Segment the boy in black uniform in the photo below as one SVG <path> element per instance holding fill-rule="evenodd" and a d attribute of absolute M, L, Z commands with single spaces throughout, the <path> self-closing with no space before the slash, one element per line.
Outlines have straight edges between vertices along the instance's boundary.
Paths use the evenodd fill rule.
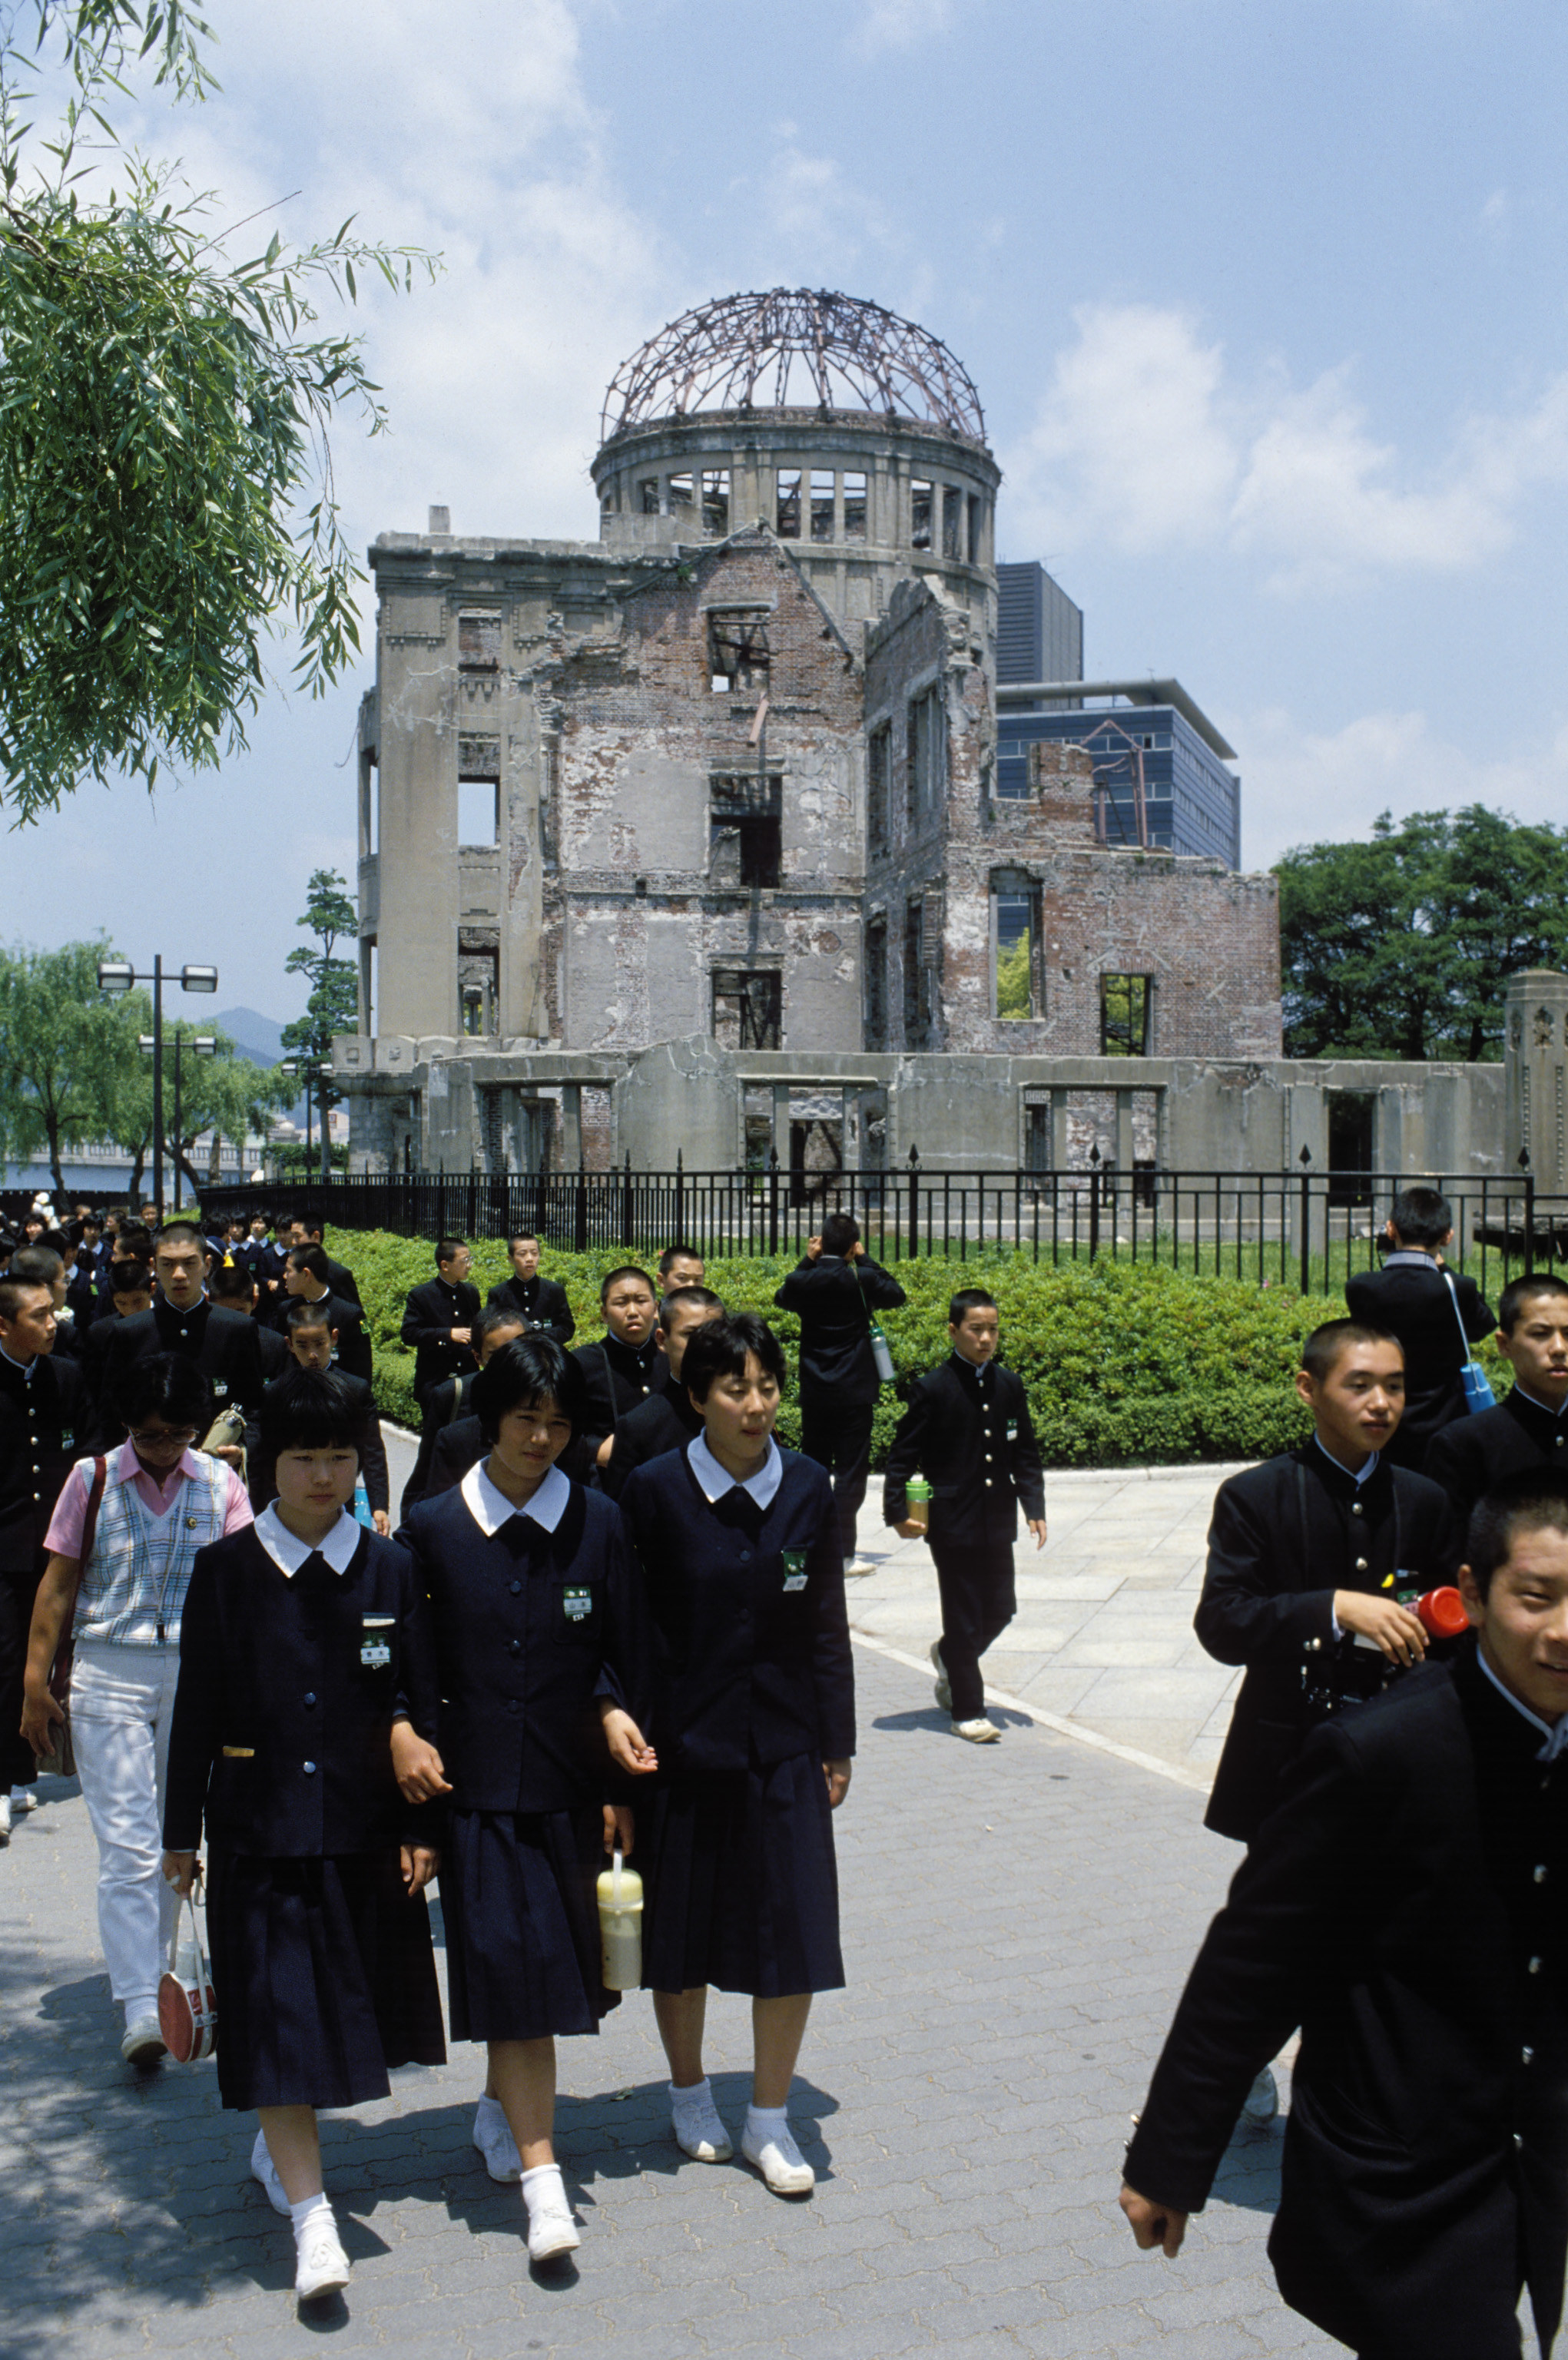
<path fill-rule="evenodd" d="M 654 1336 L 664 1354 L 669 1371 L 661 1388 L 631 1410 L 617 1427 L 609 1459 L 600 1472 L 601 1489 L 617 1500 L 633 1470 L 669 1450 L 684 1448 L 703 1427 L 703 1419 L 680 1379 L 686 1343 L 700 1328 L 726 1316 L 720 1296 L 702 1285 L 688 1284 L 666 1295 L 661 1305 Z"/>
<path fill-rule="evenodd" d="M 325 1255 L 327 1284 L 334 1296 L 350 1306 L 363 1319 L 364 1309 L 356 1282 L 349 1267 L 329 1255 Z M 324 1225 L 319 1215 L 309 1215 L 301 1218 L 296 1224 L 296 1242 L 318 1247 L 324 1252 Z"/>
<path fill-rule="evenodd" d="M 75 1363 L 53 1358 L 56 1320 L 51 1291 L 45 1284 L 0 1278 L 0 1846 L 9 1842 L 13 1812 L 31 1809 L 38 1766 L 31 1748 L 19 1733 L 28 1639 L 36 1594 L 47 1560 L 44 1541 L 62 1484 L 82 1448 L 77 1430 L 83 1421 L 82 1382 Z"/>
<path fill-rule="evenodd" d="M 1400 1422 L 1404 1391 L 1403 1354 L 1396 1339 L 1361 1323 L 1343 1319 L 1322 1325 L 1306 1338 L 1295 1391 L 1313 1415 L 1315 1434 L 1307 1443 L 1227 1480 L 1215 1494 L 1204 1583 L 1193 1626 L 1204 1650 L 1223 1664 L 1246 1666 L 1204 1819 L 1210 1829 L 1248 1844 L 1273 1808 L 1316 1718 L 1306 1694 L 1308 1677 L 1331 1678 L 1337 1661 L 1354 1669 L 1357 1637 L 1402 1667 L 1421 1660 L 1427 1645 L 1423 1625 L 1384 1587 L 1391 1575 L 1421 1590 L 1453 1582 L 1462 1555 L 1460 1535 L 1445 1497 L 1434 1483 L 1390 1461 L 1387 1448 Z M 1273 2075 L 1266 2067 L 1245 2105 L 1249 2120 L 1268 2121 L 1278 2105 Z"/>
<path fill-rule="evenodd" d="M 238 1469 L 242 1450 L 257 1447 L 256 1421 L 264 1383 L 258 1338 L 252 1320 L 213 1305 L 205 1293 L 207 1251 L 195 1223 L 181 1220 L 164 1224 L 152 1254 L 156 1289 L 150 1312 L 125 1319 L 105 1343 L 97 1422 L 103 1444 L 111 1446 L 117 1437 L 105 1406 L 116 1397 L 121 1372 L 135 1360 L 167 1351 L 193 1362 L 209 1381 L 214 1411 L 231 1407 L 239 1409 L 246 1420 L 245 1443 L 217 1448 L 213 1454 Z"/>
<path fill-rule="evenodd" d="M 1404 1410 L 1387 1447 L 1396 1465 L 1420 1470 L 1431 1437 L 1465 1412 L 1462 1375 L 1469 1347 L 1491 1333 L 1497 1322 L 1472 1279 L 1444 1271 L 1441 1256 L 1453 1239 L 1452 1211 L 1447 1200 L 1433 1188 L 1420 1186 L 1403 1190 L 1396 1198 L 1386 1231 L 1391 1246 L 1380 1271 L 1356 1273 L 1346 1282 L 1345 1295 L 1350 1317 L 1395 1338 L 1402 1349 L 1405 1367 Z"/>
<path fill-rule="evenodd" d="M 903 1537 L 928 1537 L 938 1575 L 943 1618 L 942 1638 L 931 1647 L 939 1708 L 950 1711 L 954 1733 L 972 1743 L 996 1742 L 1001 1732 L 984 1714 L 980 1659 L 1016 1612 L 1013 1549 L 1020 1504 L 1038 1551 L 1047 1535 L 1041 1462 L 1022 1381 L 996 1363 L 1000 1318 L 993 1297 L 981 1289 L 964 1289 L 949 1302 L 950 1359 L 916 1384 L 888 1455 L 883 1513 Z M 928 1533 L 907 1517 L 906 1485 L 918 1468 L 932 1486 Z"/>
<path fill-rule="evenodd" d="M 422 1406 L 427 1393 L 449 1377 L 470 1372 L 477 1364 L 471 1349 L 472 1325 L 481 1308 L 477 1288 L 467 1281 L 471 1256 L 466 1243 L 457 1238 L 443 1237 L 435 1244 L 437 1277 L 409 1292 L 400 1336 L 404 1348 L 415 1350 L 414 1391 Z"/>
<path fill-rule="evenodd" d="M 520 1319 L 526 1332 L 543 1333 L 565 1349 L 576 1332 L 575 1320 L 563 1286 L 539 1274 L 541 1252 L 539 1238 L 525 1230 L 508 1239 L 513 1276 L 491 1288 L 487 1307 L 504 1309 Z"/>
<path fill-rule="evenodd" d="M 320 1246 L 307 1245 L 291 1249 L 285 1266 L 284 1284 L 289 1303 L 304 1300 L 321 1312 L 333 1334 L 334 1360 L 345 1371 L 368 1383 L 373 1376 L 372 1343 L 362 1324 L 362 1314 L 331 1289 L 328 1275 L 330 1263 Z M 289 1313 L 285 1307 L 281 1323 L 286 1329 Z"/>
<path fill-rule="evenodd" d="M 906 1300 L 902 1285 L 866 1254 L 855 1219 L 838 1211 L 825 1218 L 820 1235 L 809 1239 L 805 1258 L 775 1292 L 774 1306 L 799 1317 L 798 1370 L 803 1454 L 824 1467 L 831 1476 L 846 1569 L 856 1568 L 858 1516 L 867 1490 L 874 1413 L 883 1381 L 875 1364 L 870 1333 L 872 1308 L 899 1308 Z"/>
<path fill-rule="evenodd" d="M 1463 1529 L 1479 1498 L 1505 1475 L 1550 1465 L 1568 1473 L 1568 1284 L 1554 1274 L 1536 1273 L 1519 1277 L 1506 1287 L 1499 1302 L 1497 1349 L 1512 1368 L 1515 1382 L 1500 1404 L 1442 1427 L 1428 1446 L 1423 1471 L 1446 1491 Z"/>
<path fill-rule="evenodd" d="M 434 1388 L 425 1403 L 419 1453 L 400 1501 L 401 1517 L 419 1501 L 457 1482 L 483 1454 L 484 1445 L 478 1420 L 470 1411 L 470 1397 L 477 1374 L 499 1346 L 529 1332 L 515 1312 L 489 1304 L 477 1316 L 472 1333 L 478 1365 L 471 1371 L 450 1379 Z"/>
<path fill-rule="evenodd" d="M 573 1356 L 581 1367 L 588 1393 L 584 1431 L 578 1436 L 571 1471 L 584 1475 L 609 1461 L 617 1427 L 630 1412 L 661 1387 L 668 1371 L 656 1337 L 657 1299 L 649 1275 L 638 1266 L 623 1266 L 609 1273 L 601 1284 L 600 1297 L 606 1333 L 602 1340 L 580 1348 Z"/>

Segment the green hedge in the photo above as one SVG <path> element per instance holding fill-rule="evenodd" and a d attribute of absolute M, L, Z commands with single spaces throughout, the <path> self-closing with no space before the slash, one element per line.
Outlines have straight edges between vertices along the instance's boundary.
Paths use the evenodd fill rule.
<path fill-rule="evenodd" d="M 1089 1467 L 1259 1458 L 1292 1445 L 1307 1428 L 1290 1382 L 1303 1336 L 1322 1320 L 1344 1315 L 1343 1299 L 1107 1260 L 1055 1267 L 991 1251 L 957 1261 L 920 1259 L 895 1266 L 909 1302 L 883 1319 L 900 1376 L 920 1374 L 947 1354 L 946 1302 L 957 1284 L 985 1284 L 1001 1306 L 1003 1359 L 1023 1376 L 1047 1465 Z M 377 1395 L 383 1415 L 417 1426 L 411 1358 L 397 1342 L 406 1294 L 434 1271 L 430 1243 L 378 1232 L 333 1231 L 326 1243 L 356 1275 L 375 1349 Z M 787 1256 L 713 1261 L 707 1280 L 732 1308 L 762 1311 L 794 1354 L 798 1321 L 773 1310 L 773 1294 L 791 1263 Z M 544 1269 L 565 1286 L 582 1342 L 599 1335 L 598 1283 L 624 1257 L 609 1250 L 578 1255 L 547 1251 Z M 510 1273 L 504 1245 L 492 1240 L 474 1246 L 474 1276 L 483 1294 Z M 891 1388 L 877 1407 L 872 1463 L 882 1464 L 901 1410 Z M 798 1407 L 787 1398 L 778 1422 L 781 1441 L 799 1443 Z"/>

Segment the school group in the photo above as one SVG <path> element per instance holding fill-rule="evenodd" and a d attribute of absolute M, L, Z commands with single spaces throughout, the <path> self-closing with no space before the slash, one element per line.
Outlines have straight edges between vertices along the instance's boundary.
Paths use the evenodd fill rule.
<path fill-rule="evenodd" d="M 789 2131 L 788 2092 L 813 1994 L 843 1983 L 831 1813 L 848 1792 L 855 1736 L 845 1592 L 879 1387 L 871 1311 L 904 1297 L 836 1216 L 778 1293 L 802 1321 L 801 1395 L 813 1456 L 780 1450 L 772 1435 L 788 1371 L 773 1329 L 705 1287 L 700 1257 L 674 1247 L 652 1277 L 630 1264 L 603 1282 L 603 1337 L 568 1352 L 572 1316 L 529 1236 L 510 1240 L 511 1275 L 481 1306 L 463 1240 L 438 1240 L 433 1278 L 410 1294 L 401 1332 L 414 1352 L 423 1433 L 394 1540 L 369 1388 L 345 1367 L 345 1340 L 363 1334 L 349 1274 L 304 1233 L 269 1270 L 270 1246 L 164 1222 L 143 1263 L 135 1223 L 119 1223 L 104 1257 L 114 1308 L 78 1334 L 61 1245 L 18 1243 L 0 1281 L 0 1516 L 6 1608 L 0 1707 L 16 1735 L 9 1804 L 21 1821 L 67 1725 L 99 1852 L 98 1919 L 127 2063 L 151 2070 L 163 2052 L 155 2003 L 177 1910 L 203 1863 L 221 2026 L 217 2079 L 225 2105 L 259 2114 L 250 2168 L 294 2229 L 301 2299 L 342 2287 L 348 2270 L 323 2181 L 314 2113 L 385 2094 L 389 2068 L 445 2056 L 423 1888 L 440 1872 L 452 2037 L 487 2047 L 474 2139 L 495 2178 L 521 2180 L 530 2259 L 545 2264 L 579 2244 L 552 2147 L 555 2036 L 593 2032 L 617 1998 L 603 1983 L 594 1886 L 607 1850 L 637 1854 L 646 1888 L 642 1973 L 670 2063 L 672 2133 L 685 2155 L 721 2163 L 734 2151 L 702 2066 L 708 1986 L 751 1996 L 755 2072 L 740 2151 L 775 2194 L 806 2195 L 816 2178 Z M 916 1390 L 899 1440 L 907 1476 L 924 1468 L 928 1506 L 889 1480 L 890 1518 L 931 1540 L 947 1615 L 934 1666 L 956 1731 L 987 1743 L 978 1655 L 1010 1613 L 1016 1503 L 1044 1542 L 1040 1465 L 1019 1380 L 995 1364 L 997 1307 L 981 1289 L 951 1303 L 952 1357 Z M 269 1338 L 263 1286 L 275 1275 L 278 1331 Z M 267 1379 L 264 1341 L 288 1360 Z"/>

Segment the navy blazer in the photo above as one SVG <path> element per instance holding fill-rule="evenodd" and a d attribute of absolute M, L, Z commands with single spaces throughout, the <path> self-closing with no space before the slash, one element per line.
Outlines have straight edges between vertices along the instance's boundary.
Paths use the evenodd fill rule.
<path fill-rule="evenodd" d="M 442 1702 L 438 1739 L 454 1809 L 540 1814 L 601 1801 L 619 1786 L 601 1730 L 597 1698 L 603 1693 L 623 1699 L 640 1721 L 645 1710 L 638 1585 L 617 1507 L 574 1483 L 568 1505 L 553 1535 L 526 1516 L 515 1515 L 487 1539 L 458 1489 L 418 1502 L 398 1533 L 429 1601 Z"/>
<path fill-rule="evenodd" d="M 422 1736 L 436 1734 L 437 1704 L 423 1594 L 408 1554 L 373 1533 L 364 1532 L 346 1572 L 338 1577 L 320 1559 L 287 1579 L 249 1526 L 198 1552 L 181 1619 L 180 1675 L 170 1733 L 163 1838 L 168 1850 L 194 1851 L 205 1822 L 209 1841 L 243 1854 L 269 1857 L 319 1857 L 376 1851 L 431 1822 L 403 1804 L 392 1774 L 389 1738 L 394 1713 L 404 1710 Z"/>
<path fill-rule="evenodd" d="M 1021 1503 L 1026 1520 L 1045 1515 L 1043 1469 L 1024 1386 L 1016 1373 L 992 1360 L 982 1384 L 974 1367 L 956 1353 L 916 1385 L 887 1456 L 883 1493 L 883 1522 L 894 1524 L 906 1517 L 906 1484 L 918 1467 L 932 1487 L 927 1535 L 933 1550 L 981 1547 L 1010 1550 L 1016 1535 L 1016 1507 Z"/>
<path fill-rule="evenodd" d="M 782 1486 L 765 1511 L 737 1487 L 709 1503 L 683 1449 L 667 1453 L 633 1470 L 620 1495 L 620 1507 L 645 1574 L 648 1610 L 659 1634 L 661 1680 L 653 1727 L 662 1769 L 735 1770 L 772 1765 L 804 1753 L 826 1761 L 848 1758 L 855 1750 L 853 1673 L 845 1605 L 842 1551 L 828 1475 L 816 1463 L 784 1449 Z"/>

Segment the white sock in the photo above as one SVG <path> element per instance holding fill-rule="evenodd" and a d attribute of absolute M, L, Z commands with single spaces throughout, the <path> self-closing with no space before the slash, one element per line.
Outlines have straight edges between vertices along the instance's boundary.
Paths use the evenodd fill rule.
<path fill-rule="evenodd" d="M 559 2164 L 552 2163 L 523 2170 L 521 2182 L 525 2206 L 531 2218 L 541 2211 L 569 2211 Z"/>
<path fill-rule="evenodd" d="M 712 2109 L 710 2081 L 706 2075 L 699 2082 L 683 2088 L 669 2083 L 669 2092 L 673 2112 L 679 2116 L 700 2115 Z"/>
<path fill-rule="evenodd" d="M 329 2222 L 335 2225 L 334 2217 L 330 2202 L 323 2191 L 318 2191 L 296 2203 L 291 2203 L 290 2211 L 294 2232 L 297 2240 L 313 2217 L 321 2212 L 324 2212 Z"/>
<path fill-rule="evenodd" d="M 788 2106 L 773 2109 L 759 2108 L 754 2103 L 748 2105 L 747 2134 L 757 2142 L 763 2143 L 788 2132 Z"/>
<path fill-rule="evenodd" d="M 32 1789 L 24 1786 L 13 1786 L 10 1790 L 9 1798 L 13 1804 L 25 1804 L 31 1798 Z"/>
<path fill-rule="evenodd" d="M 481 2128 L 505 2123 L 505 2115 L 499 2101 L 487 2093 L 483 2093 L 477 2102 L 477 2126 Z"/>
<path fill-rule="evenodd" d="M 156 2020 L 159 2014 L 158 1994 L 156 1991 L 127 1999 L 124 2004 L 126 2029 L 129 2030 L 136 2025 L 149 2018 Z"/>

